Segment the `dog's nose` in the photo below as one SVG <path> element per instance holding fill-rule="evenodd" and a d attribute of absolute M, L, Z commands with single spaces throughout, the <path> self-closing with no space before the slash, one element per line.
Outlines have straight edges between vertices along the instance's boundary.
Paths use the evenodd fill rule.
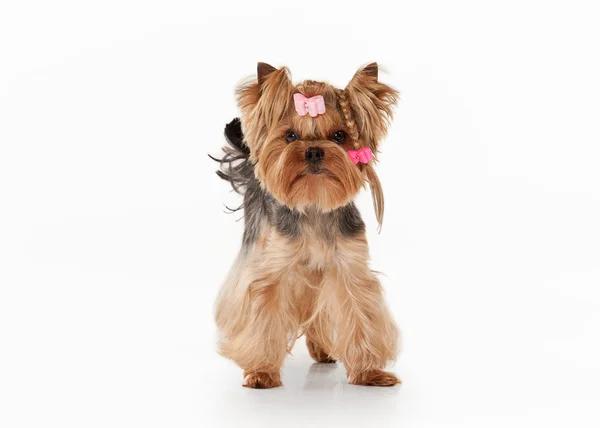
<path fill-rule="evenodd" d="M 317 147 L 311 147 L 306 150 L 305 156 L 306 160 L 311 163 L 315 163 L 320 161 L 323 159 L 324 155 L 324 151 L 321 149 Z"/>

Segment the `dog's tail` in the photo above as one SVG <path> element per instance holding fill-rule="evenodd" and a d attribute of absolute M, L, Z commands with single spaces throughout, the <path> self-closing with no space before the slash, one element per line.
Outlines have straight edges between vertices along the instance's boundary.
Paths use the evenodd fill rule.
<path fill-rule="evenodd" d="M 217 175 L 221 178 L 230 182 L 234 190 L 240 194 L 244 194 L 245 189 L 250 182 L 254 179 L 254 168 L 249 158 L 250 154 L 250 150 L 244 142 L 244 137 L 241 126 L 241 122 L 239 118 L 235 118 L 225 126 L 224 135 L 229 145 L 223 147 L 224 156 L 220 159 L 209 155 L 211 158 L 220 164 L 220 170 L 216 171 Z"/>

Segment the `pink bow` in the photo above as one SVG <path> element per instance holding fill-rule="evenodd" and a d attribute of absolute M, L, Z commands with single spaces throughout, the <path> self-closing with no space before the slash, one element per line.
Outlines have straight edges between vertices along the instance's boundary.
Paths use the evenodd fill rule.
<path fill-rule="evenodd" d="M 358 164 L 359 162 L 365 164 L 374 159 L 374 156 L 371 149 L 369 147 L 365 147 L 358 150 L 351 150 L 347 151 L 347 153 L 351 159 L 354 164 Z"/>
<path fill-rule="evenodd" d="M 293 95 L 295 109 L 299 116 L 304 116 L 308 113 L 311 117 L 315 117 L 319 114 L 325 113 L 325 105 L 323 96 L 321 95 L 314 96 L 310 98 L 306 98 L 303 94 L 297 93 Z"/>

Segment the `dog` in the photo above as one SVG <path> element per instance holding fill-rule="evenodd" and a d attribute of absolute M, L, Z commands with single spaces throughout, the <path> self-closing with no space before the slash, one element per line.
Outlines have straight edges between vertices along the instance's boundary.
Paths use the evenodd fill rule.
<path fill-rule="evenodd" d="M 384 203 L 382 188 L 374 169 L 378 148 L 387 131 L 399 94 L 395 89 L 378 81 L 378 66 L 375 62 L 360 68 L 343 90 L 326 83 L 308 80 L 298 84 L 292 84 L 289 70 L 258 62 L 256 78 L 240 84 L 236 92 L 241 115 L 226 126 L 225 136 L 229 144 L 224 151 L 217 174 L 230 182 L 234 190 L 243 195 L 245 228 L 240 252 L 218 295 L 215 311 L 220 353 L 238 364 L 244 371 L 244 386 L 259 389 L 282 386 L 280 371 L 297 338 L 304 335 L 311 358 L 320 363 L 343 362 L 350 384 L 392 387 L 400 382 L 396 375 L 383 369 L 397 356 L 398 329 L 385 303 L 380 282 L 369 266 L 369 253 L 364 223 L 353 201 L 363 187 L 370 185 L 379 230 L 383 219 Z"/>

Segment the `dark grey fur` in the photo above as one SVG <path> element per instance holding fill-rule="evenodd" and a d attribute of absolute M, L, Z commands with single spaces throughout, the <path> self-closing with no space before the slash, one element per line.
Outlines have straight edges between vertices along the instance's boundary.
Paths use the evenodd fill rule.
<path fill-rule="evenodd" d="M 297 211 L 291 209 L 281 204 L 275 202 L 272 219 L 278 232 L 285 236 L 294 237 L 300 235 L 300 228 L 301 214 Z"/>
<path fill-rule="evenodd" d="M 338 233 L 345 236 L 354 236 L 365 231 L 365 225 L 356 206 L 352 203 L 328 213 L 322 213 L 310 212 L 302 214 L 279 203 L 261 187 L 254 174 L 254 166 L 249 159 L 250 152 L 243 140 L 243 136 L 240 119 L 236 118 L 225 127 L 225 136 L 229 145 L 223 148 L 225 155 L 221 159 L 210 157 L 220 163 L 220 170 L 216 172 L 219 177 L 230 182 L 235 191 L 244 195 L 243 205 L 230 211 L 236 211 L 244 207 L 245 229 L 243 239 L 243 247 L 247 247 L 256 241 L 262 224 L 267 220 L 280 233 L 291 238 L 298 236 L 304 226 L 316 228 L 323 239 L 330 240 Z"/>
<path fill-rule="evenodd" d="M 361 233 L 365 231 L 365 224 L 360 214 L 353 202 L 343 207 L 338 210 L 338 225 L 340 229 L 341 234 L 351 236 Z"/>
<path fill-rule="evenodd" d="M 273 211 L 274 199 L 261 188 L 257 179 L 252 174 L 252 179 L 246 186 L 246 191 L 243 204 L 244 210 L 244 216 L 245 226 L 243 238 L 243 246 L 246 247 L 255 242 L 259 235 L 261 224 L 265 218 L 270 219 Z"/>

